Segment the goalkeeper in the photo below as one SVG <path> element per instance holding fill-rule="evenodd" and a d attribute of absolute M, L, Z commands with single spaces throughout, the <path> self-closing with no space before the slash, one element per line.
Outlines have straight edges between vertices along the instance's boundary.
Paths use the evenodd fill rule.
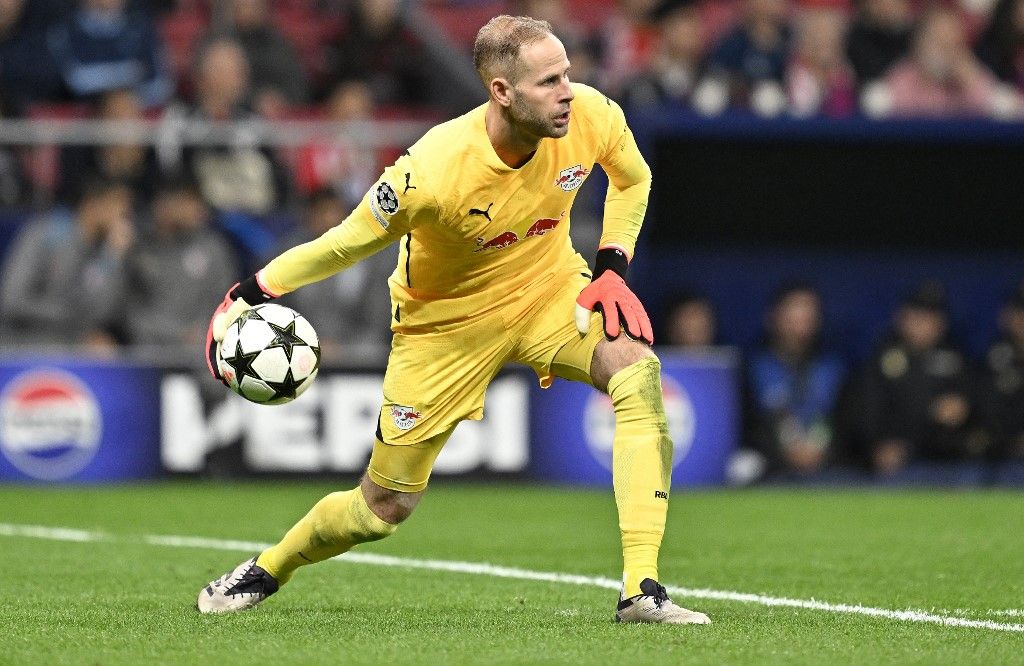
<path fill-rule="evenodd" d="M 623 583 L 616 610 L 617 621 L 683 624 L 708 624 L 708 616 L 676 606 L 658 582 L 657 560 L 668 508 L 672 452 L 662 400 L 659 362 L 649 347 L 653 340 L 649 318 L 624 280 L 647 204 L 652 178 L 617 105 L 591 87 L 570 83 L 566 52 L 546 21 L 499 15 L 478 31 L 473 60 L 490 96 L 486 104 L 430 130 L 383 174 L 349 218 L 317 239 L 284 252 L 254 276 L 231 289 L 211 321 L 208 348 L 211 372 L 219 378 L 215 349 L 230 323 L 246 309 L 338 272 L 394 242 L 400 242 L 399 264 L 390 279 L 393 341 L 383 388 L 384 400 L 368 470 L 357 488 L 324 496 L 277 544 L 201 589 L 197 602 L 202 613 L 248 609 L 277 591 L 302 566 L 331 558 L 363 543 L 388 537 L 411 514 L 426 488 L 434 460 L 460 420 L 482 418 L 485 388 L 506 363 L 519 362 L 534 368 L 544 388 L 556 377 L 588 383 L 611 396 L 616 417 L 613 454 L 614 489 L 623 549 Z M 593 272 L 570 244 L 568 215 L 578 189 L 597 162 L 609 176 L 603 231 Z"/>

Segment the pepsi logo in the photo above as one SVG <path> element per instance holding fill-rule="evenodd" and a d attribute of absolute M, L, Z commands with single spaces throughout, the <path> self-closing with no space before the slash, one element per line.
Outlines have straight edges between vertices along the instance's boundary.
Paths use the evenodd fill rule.
<path fill-rule="evenodd" d="M 97 399 L 87 386 L 71 373 L 55 369 L 27 371 L 13 378 L 0 394 L 0 451 L 14 467 L 28 476 L 42 480 L 60 480 L 70 478 L 86 467 L 98 451 L 102 427 L 101 413 Z"/>
<path fill-rule="evenodd" d="M 669 432 L 673 445 L 673 470 L 685 459 L 692 446 L 695 430 L 695 413 L 692 401 L 687 393 L 679 383 L 670 377 L 662 375 L 662 391 Z M 615 425 L 615 416 L 611 398 L 604 393 L 594 392 L 587 401 L 584 412 L 584 433 L 589 452 L 605 469 L 612 470 L 612 456 Z"/>

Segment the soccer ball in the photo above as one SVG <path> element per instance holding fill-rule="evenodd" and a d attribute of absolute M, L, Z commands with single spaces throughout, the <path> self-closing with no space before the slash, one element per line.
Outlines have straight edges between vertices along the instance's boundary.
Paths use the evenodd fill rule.
<path fill-rule="evenodd" d="M 260 304 L 246 311 L 230 325 L 219 347 L 218 360 L 220 372 L 234 391 L 252 402 L 273 405 L 290 402 L 303 393 L 311 384 L 317 375 L 321 352 L 317 335 L 312 326 L 302 315 L 288 307 L 275 304 Z"/>

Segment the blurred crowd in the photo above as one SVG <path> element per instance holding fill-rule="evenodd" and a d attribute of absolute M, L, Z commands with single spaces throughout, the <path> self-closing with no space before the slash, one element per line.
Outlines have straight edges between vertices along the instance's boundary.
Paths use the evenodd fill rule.
<path fill-rule="evenodd" d="M 820 294 L 811 283 L 795 283 L 779 287 L 765 316 L 762 342 L 745 356 L 743 377 L 744 443 L 750 447 L 747 468 L 736 472 L 742 478 L 813 479 L 837 468 L 866 468 L 881 478 L 895 477 L 916 464 L 1024 462 L 1024 283 L 1011 293 L 1002 307 L 997 324 L 999 333 L 982 360 L 971 358 L 949 334 L 949 309 L 942 283 L 928 280 L 906 296 L 892 317 L 891 328 L 864 362 L 850 367 L 822 337 L 823 306 Z M 716 345 L 716 311 L 711 301 L 701 294 L 683 293 L 673 299 L 662 320 L 662 344 L 696 353 L 705 353 Z"/>
<path fill-rule="evenodd" d="M 796 117 L 983 117 L 1014 120 L 1024 114 L 1024 0 L 712 0 L 487 0 L 456 3 L 369 0 L 0 0 L 0 118 L 107 120 L 113 124 L 160 118 L 220 121 L 329 120 L 352 128 L 381 119 L 439 120 L 467 109 L 466 99 L 450 94 L 448 67 L 409 19 L 415 9 L 449 29 L 447 40 L 465 55 L 481 20 L 504 10 L 550 20 L 573 62 L 572 78 L 604 89 L 632 112 L 652 108 L 707 115 L 733 113 Z M 82 345 L 101 354 L 126 346 L 199 349 L 211 309 L 227 287 L 285 248 L 317 236 L 343 219 L 402 146 L 368 149 L 345 132 L 297 147 L 270 147 L 243 140 L 184 146 L 170 152 L 153 141 L 23 148 L 0 144 L 0 210 L 32 210 L 0 257 L 0 344 Z M 858 464 L 888 476 L 917 461 L 1024 460 L 1024 290 L 1009 298 L 999 322 L 1001 337 L 982 362 L 974 362 L 949 339 L 945 297 L 939 284 L 924 285 L 895 312 L 892 331 L 862 368 L 850 367 L 829 352 L 820 337 L 822 301 L 812 284 L 781 289 L 766 317 L 765 344 L 745 361 L 746 435 L 761 462 L 757 474 L 811 476 L 838 464 Z M 284 299 L 317 323 L 329 361 L 353 360 L 352 349 L 387 348 L 389 306 L 385 281 L 396 262 L 395 248 Z M 715 310 L 707 297 L 683 294 L 662 320 L 662 343 L 700 350 L 715 344 Z"/>
<path fill-rule="evenodd" d="M 677 104 L 708 116 L 739 110 L 765 117 L 840 118 L 861 115 L 869 117 L 980 117 L 1016 119 L 1024 113 L 1024 3 L 1019 0 L 923 2 L 900 0 L 622 0 L 614 16 L 581 41 L 579 27 L 566 20 L 561 2 L 539 0 L 522 2 L 524 11 L 550 15 L 579 57 L 569 59 L 586 64 L 576 78 L 592 82 L 620 98 L 628 109 Z"/>

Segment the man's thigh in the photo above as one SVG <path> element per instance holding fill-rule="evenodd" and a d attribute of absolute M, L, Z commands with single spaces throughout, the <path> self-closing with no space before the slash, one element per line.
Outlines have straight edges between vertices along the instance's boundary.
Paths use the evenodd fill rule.
<path fill-rule="evenodd" d="M 538 375 L 543 387 L 549 386 L 553 376 L 590 384 L 604 391 L 612 374 L 646 357 L 654 355 L 650 347 L 623 334 L 611 341 L 604 335 L 604 322 L 601 313 L 592 313 L 589 330 L 585 336 L 577 331 L 574 319 L 576 299 L 582 289 L 591 281 L 581 275 L 579 279 L 571 279 L 552 296 L 548 305 L 530 320 L 521 335 L 514 359 L 532 367 Z"/>
<path fill-rule="evenodd" d="M 499 318 L 475 322 L 457 330 L 440 333 L 410 334 L 395 334 L 385 376 L 383 390 L 384 399 L 379 419 L 377 438 L 369 470 L 372 481 L 383 487 L 411 493 L 424 488 L 434 461 L 456 425 L 463 419 L 482 419 L 485 390 L 504 363 L 512 347 Z"/>
<path fill-rule="evenodd" d="M 574 318 L 576 299 L 580 292 L 591 280 L 586 276 L 574 275 L 565 281 L 562 286 L 549 295 L 545 306 L 533 315 L 517 332 L 518 339 L 514 359 L 531 367 L 538 375 L 542 387 L 548 387 L 555 376 L 585 383 L 592 383 L 590 377 L 591 362 L 596 347 L 605 337 L 603 333 L 603 321 L 599 313 L 592 314 L 589 332 L 581 336 L 576 327 Z"/>

